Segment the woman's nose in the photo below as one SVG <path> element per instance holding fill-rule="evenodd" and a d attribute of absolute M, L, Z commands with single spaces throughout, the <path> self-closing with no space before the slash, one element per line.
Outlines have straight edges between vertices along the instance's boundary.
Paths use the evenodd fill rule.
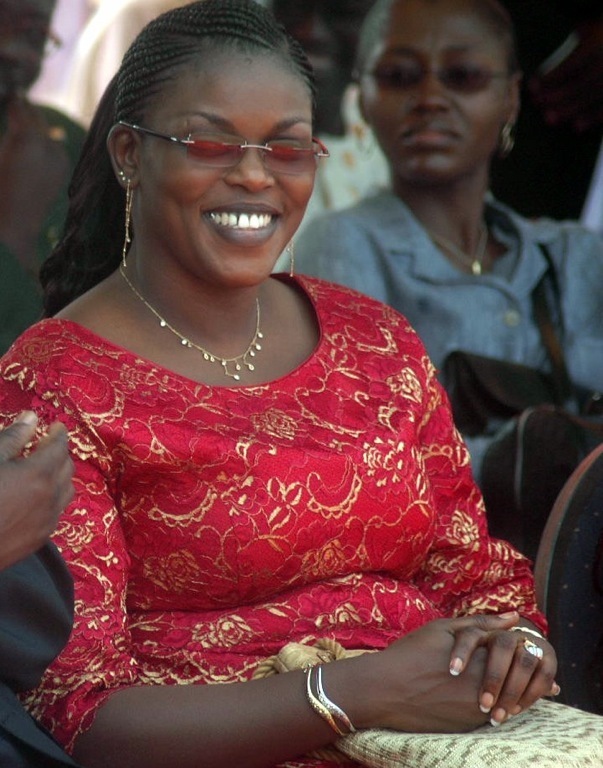
<path fill-rule="evenodd" d="M 266 149 L 254 145 L 244 148 L 238 161 L 233 167 L 228 170 L 227 176 L 231 183 L 241 184 L 251 189 L 262 188 L 273 185 L 275 181 L 274 175 L 267 166 L 265 160 Z"/>
<path fill-rule="evenodd" d="M 413 89 L 417 98 L 419 99 L 420 103 L 434 104 L 439 105 L 445 101 L 447 104 L 448 94 L 448 90 L 441 79 L 438 71 L 430 68 L 423 71 L 422 76 Z"/>

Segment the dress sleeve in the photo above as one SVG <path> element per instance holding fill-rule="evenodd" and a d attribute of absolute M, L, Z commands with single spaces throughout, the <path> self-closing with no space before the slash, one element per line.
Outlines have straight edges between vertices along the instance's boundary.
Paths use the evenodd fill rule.
<path fill-rule="evenodd" d="M 44 365 L 29 368 L 20 362 L 12 364 L 4 362 L 2 373 L 5 378 L 0 382 L 1 424 L 9 423 L 22 409 L 30 408 L 38 414 L 40 432 L 44 431 L 55 420 L 61 420 L 68 429 L 70 451 L 75 467 L 74 481 L 75 496 L 61 517 L 54 539 L 73 576 L 75 589 L 75 614 L 74 627 L 68 644 L 43 676 L 41 683 L 25 700 L 27 707 L 53 734 L 68 751 L 72 749 L 76 736 L 90 726 L 96 710 L 112 690 L 133 685 L 136 681 L 137 664 L 132 654 L 125 609 L 129 562 L 116 504 L 116 488 L 119 482 L 119 468 L 111 466 L 107 450 L 98 434 L 98 427 L 79 415 L 76 407 L 56 385 L 53 369 L 47 377 Z M 6 360 L 20 360 L 18 341 Z"/>
<path fill-rule="evenodd" d="M 427 380 L 424 424 L 420 432 L 424 464 L 431 490 L 433 507 L 437 512 L 433 545 L 416 578 L 417 583 L 444 614 L 452 616 L 477 613 L 498 613 L 515 609 L 542 629 L 546 629 L 546 620 L 537 607 L 530 561 L 506 542 L 489 537 L 482 496 L 473 479 L 468 451 L 454 426 L 446 394 L 436 379 L 432 368 Z"/>

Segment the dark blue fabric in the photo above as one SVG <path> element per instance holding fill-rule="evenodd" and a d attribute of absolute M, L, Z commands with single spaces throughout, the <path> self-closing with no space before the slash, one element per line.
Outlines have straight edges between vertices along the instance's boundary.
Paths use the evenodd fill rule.
<path fill-rule="evenodd" d="M 15 694 L 36 686 L 44 671 L 64 646 L 71 632 L 73 613 L 73 585 L 71 577 L 59 553 L 52 544 L 48 544 L 36 553 L 0 573 L 0 768 L 57 768 L 76 765 L 63 751 L 52 738 L 25 710 Z"/>

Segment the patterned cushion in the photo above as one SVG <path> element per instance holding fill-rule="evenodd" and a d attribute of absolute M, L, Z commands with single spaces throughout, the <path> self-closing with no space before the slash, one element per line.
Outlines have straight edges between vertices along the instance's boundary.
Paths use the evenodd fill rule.
<path fill-rule="evenodd" d="M 337 748 L 347 756 L 371 768 L 599 768 L 603 765 L 603 717 L 542 699 L 527 711 L 494 728 L 488 724 L 470 733 L 458 734 L 418 734 L 372 729 L 349 735 L 337 742 Z"/>
<path fill-rule="evenodd" d="M 335 746 L 316 751 L 311 755 L 337 765 L 349 758 L 369 768 L 603 768 L 603 717 L 548 700 L 540 700 L 528 710 L 496 727 L 487 724 L 469 733 L 406 733 L 383 729 L 366 729 L 346 736 L 336 742 Z M 321 638 L 313 645 L 291 642 L 276 655 L 268 658 L 258 666 L 254 674 L 255 679 L 361 654 L 363 650 L 347 650 L 331 638 Z"/>

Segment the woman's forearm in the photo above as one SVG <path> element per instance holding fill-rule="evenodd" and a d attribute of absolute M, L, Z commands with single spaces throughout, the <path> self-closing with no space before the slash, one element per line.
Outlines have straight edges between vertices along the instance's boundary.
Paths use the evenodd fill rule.
<path fill-rule="evenodd" d="M 284 760 L 327 745 L 338 738 L 327 723 L 310 708 L 305 695 L 305 674 L 299 670 L 261 680 L 234 684 L 158 686 L 142 686 L 121 690 L 112 695 L 99 710 L 91 728 L 77 739 L 74 755 L 86 768 L 160 768 L 171 765 L 181 768 L 230 768 L 257 768 L 276 765 Z"/>

